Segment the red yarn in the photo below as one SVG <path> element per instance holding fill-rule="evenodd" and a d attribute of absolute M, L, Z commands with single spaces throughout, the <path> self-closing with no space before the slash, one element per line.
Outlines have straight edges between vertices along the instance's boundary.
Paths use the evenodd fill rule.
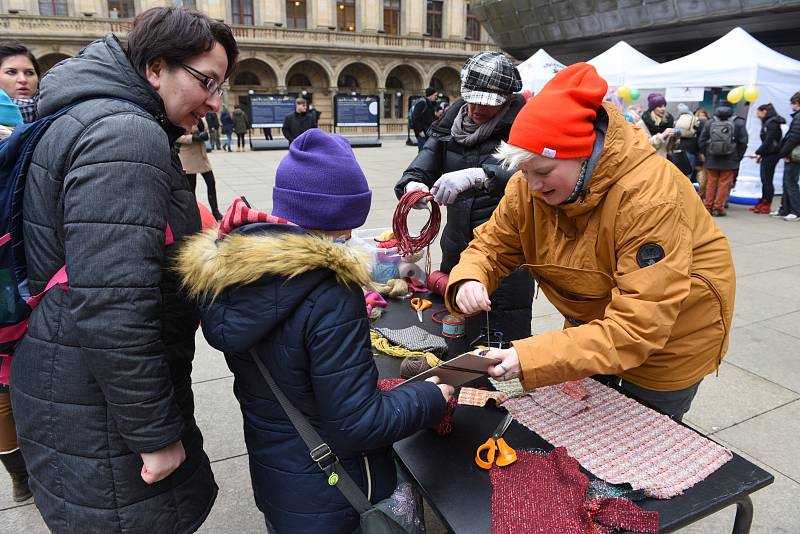
<path fill-rule="evenodd" d="M 452 423 L 453 413 L 457 404 L 457 400 L 456 395 L 452 395 L 448 401 L 444 415 L 441 421 L 432 429 L 440 436 L 448 435 L 452 430 Z M 388 391 L 406 381 L 404 379 L 398 378 L 386 378 L 378 381 L 378 389 L 381 391 Z"/>
<path fill-rule="evenodd" d="M 429 247 L 438 234 L 441 221 L 441 214 L 439 206 L 433 199 L 433 195 L 425 191 L 418 190 L 405 193 L 399 201 L 392 219 L 392 229 L 401 256 L 412 255 L 426 248 L 425 272 L 426 276 L 430 273 L 430 256 Z M 407 224 L 407 215 L 419 200 L 427 200 L 430 204 L 430 218 L 423 227 L 418 236 L 410 236 Z"/>
<path fill-rule="evenodd" d="M 443 297 L 445 293 L 449 279 L 449 275 L 441 271 L 434 271 L 429 274 L 427 281 L 427 285 L 432 292 Z"/>

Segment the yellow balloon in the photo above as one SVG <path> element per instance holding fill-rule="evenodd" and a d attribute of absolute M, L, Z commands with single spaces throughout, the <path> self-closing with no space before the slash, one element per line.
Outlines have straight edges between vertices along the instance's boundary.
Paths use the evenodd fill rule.
<path fill-rule="evenodd" d="M 755 85 L 751 84 L 744 88 L 744 97 L 746 101 L 751 103 L 757 100 L 760 94 L 759 88 Z"/>
<path fill-rule="evenodd" d="M 629 100 L 630 96 L 630 88 L 626 86 L 622 86 L 617 89 L 616 93 L 618 97 L 622 98 L 627 101 Z"/>
<path fill-rule="evenodd" d="M 744 94 L 744 86 L 738 86 L 733 89 L 728 93 L 727 98 L 728 102 L 735 104 L 739 102 L 743 98 Z"/>

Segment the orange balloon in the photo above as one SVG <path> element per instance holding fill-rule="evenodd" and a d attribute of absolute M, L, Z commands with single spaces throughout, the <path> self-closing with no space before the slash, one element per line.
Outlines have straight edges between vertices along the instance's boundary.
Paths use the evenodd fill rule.
<path fill-rule="evenodd" d="M 199 202 L 197 204 L 201 219 L 201 223 L 203 231 L 207 230 L 207 229 L 216 227 L 217 223 L 209 208 Z"/>

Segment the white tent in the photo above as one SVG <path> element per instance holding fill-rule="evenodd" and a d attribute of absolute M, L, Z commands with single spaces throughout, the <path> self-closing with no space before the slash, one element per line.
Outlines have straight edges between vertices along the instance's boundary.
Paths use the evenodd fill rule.
<path fill-rule="evenodd" d="M 760 144 L 760 122 L 756 115 L 758 105 L 771 102 L 779 114 L 790 120 L 789 98 L 800 89 L 800 62 L 779 53 L 766 46 L 738 26 L 719 39 L 694 53 L 681 58 L 629 74 L 626 80 L 627 85 L 638 88 L 725 87 L 754 84 L 760 89 L 760 97 L 748 107 L 747 119 L 747 129 L 749 137 L 747 155 L 753 155 Z M 760 197 L 759 169 L 752 158 L 745 157 L 741 164 L 737 190 L 741 195 Z M 781 190 L 782 164 L 776 170 L 776 186 Z"/>
<path fill-rule="evenodd" d="M 617 87 L 625 84 L 627 76 L 658 64 L 658 63 L 637 50 L 624 41 L 620 41 L 609 49 L 588 61 L 608 83 L 609 87 Z"/>
<path fill-rule="evenodd" d="M 552 57 L 543 49 L 539 49 L 536 53 L 522 63 L 517 66 L 522 80 L 523 90 L 527 89 L 537 94 L 541 89 L 557 72 L 566 66 Z"/>

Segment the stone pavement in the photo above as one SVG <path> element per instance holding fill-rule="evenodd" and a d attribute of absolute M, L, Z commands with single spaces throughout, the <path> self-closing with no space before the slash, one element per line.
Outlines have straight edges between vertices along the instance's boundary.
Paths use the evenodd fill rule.
<path fill-rule="evenodd" d="M 731 344 L 718 376 L 707 376 L 686 420 L 722 444 L 774 474 L 776 483 L 752 495 L 755 513 L 752 533 L 800 533 L 800 349 L 800 225 L 749 213 L 745 207 L 733 205 L 727 218 L 716 219 L 732 245 L 737 275 L 737 292 Z M 240 411 L 231 389 L 233 380 L 221 354 L 209 347 L 199 333 L 193 377 L 197 416 L 220 489 L 217 501 L 201 533 L 262 533 L 264 523 L 252 500 Z M 244 194 L 254 207 L 271 210 L 271 192 L 275 168 L 284 151 L 234 153 L 213 152 L 210 156 L 215 170 L 221 206 L 226 207 L 235 195 Z M 382 148 L 359 148 L 355 151 L 373 190 L 373 207 L 365 228 L 389 226 L 396 202 L 391 187 L 416 153 L 416 147 L 406 147 L 401 140 L 387 140 Z M 0 532 L 34 534 L 48 532 L 32 501 L 18 505 L 10 499 L 10 483 L 5 473 L 0 473 Z M 681 533 L 730 533 L 735 509 L 729 508 L 686 528 Z M 561 327 L 562 318 L 541 294 L 534 304 L 534 330 L 538 333 Z M 444 532 L 442 526 L 429 516 L 429 531 L 434 534 Z M 199 179 L 198 198 L 205 202 L 205 186 Z M 410 226 L 423 220 L 417 213 Z"/>

